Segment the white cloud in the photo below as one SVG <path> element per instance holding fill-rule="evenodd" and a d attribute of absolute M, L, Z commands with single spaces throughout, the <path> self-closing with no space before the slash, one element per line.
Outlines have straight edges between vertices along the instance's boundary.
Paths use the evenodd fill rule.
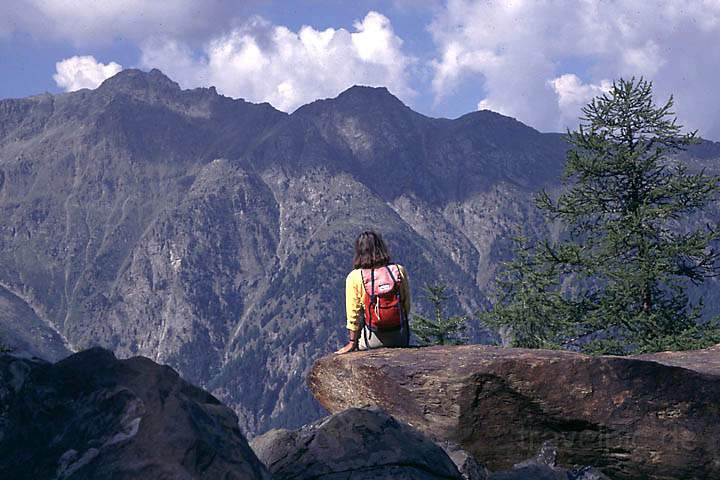
<path fill-rule="evenodd" d="M 607 80 L 603 80 L 598 84 L 584 84 L 578 76 L 574 74 L 564 74 L 560 76 L 548 81 L 548 83 L 554 90 L 557 95 L 557 101 L 561 116 L 564 124 L 573 124 L 581 113 L 581 108 L 589 102 L 592 98 L 609 91 L 613 82 Z"/>
<path fill-rule="evenodd" d="M 122 70 L 122 66 L 114 62 L 107 64 L 100 63 L 92 56 L 73 56 L 56 63 L 56 73 L 52 76 L 58 86 L 66 91 L 73 91 L 85 88 L 95 89 L 106 79 L 114 75 Z"/>
<path fill-rule="evenodd" d="M 244 14 L 246 5 L 256 3 L 252 1 L 215 0 L 211 3 L 195 0 L 175 0 L 171 1 L 145 0 L 14 0 L 0 2 L 0 35 L 6 35 L 16 30 L 28 32 L 38 38 L 56 38 L 68 40 L 77 45 L 94 45 L 111 42 L 117 38 L 135 41 L 141 41 L 152 35 L 164 35 L 181 38 L 201 36 L 225 27 L 235 18 Z"/>
<path fill-rule="evenodd" d="M 462 82 L 477 79 L 479 108 L 493 108 L 543 130 L 559 130 L 575 126 L 580 106 L 603 89 L 608 79 L 641 75 L 653 81 L 658 104 L 674 92 L 679 122 L 690 128 L 701 128 L 701 133 L 720 140 L 720 92 L 714 87 L 720 71 L 720 49 L 714 48 L 720 41 L 720 2 L 713 0 L 639 2 L 635 0 L 563 0 L 544 2 L 518 0 L 506 1 L 448 0 L 444 9 L 436 15 L 429 29 L 439 49 L 439 54 L 431 64 L 434 70 L 432 86 L 436 99 L 440 101 Z"/>
<path fill-rule="evenodd" d="M 198 86 L 207 86 L 211 85 L 207 75 L 208 69 L 203 61 L 195 59 L 192 50 L 186 45 L 177 40 L 152 38 L 142 43 L 142 53 L 139 66 L 146 68 L 159 68 L 166 74 L 186 88 Z"/>
<path fill-rule="evenodd" d="M 267 101 L 279 109 L 290 111 L 303 104 L 318 98 L 333 96 L 354 84 L 384 85 L 399 96 L 410 96 L 414 94 L 408 83 L 408 66 L 414 61 L 402 52 L 402 40 L 394 33 L 390 20 L 381 14 L 371 11 L 360 21 L 355 22 L 353 33 L 342 28 L 317 30 L 310 26 L 302 26 L 297 33 L 283 26 L 274 25 L 259 17 L 255 17 L 226 34 L 208 42 L 201 55 L 194 55 L 189 48 L 174 40 L 155 38 L 143 44 L 141 65 L 146 68 L 159 68 L 184 86 L 215 85 L 221 93 L 235 97 L 242 97 L 252 101 Z"/>

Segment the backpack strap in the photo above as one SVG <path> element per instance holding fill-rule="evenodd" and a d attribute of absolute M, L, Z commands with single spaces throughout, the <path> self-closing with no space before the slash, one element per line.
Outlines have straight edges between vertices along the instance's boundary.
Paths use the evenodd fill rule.
<path fill-rule="evenodd" d="M 394 283 L 398 284 L 398 279 L 396 279 L 392 272 L 392 271 L 389 267 L 389 265 L 385 265 L 387 266 L 385 267 Z M 399 272 L 399 267 L 398 270 Z"/>
<path fill-rule="evenodd" d="M 368 340 L 372 338 L 372 311 L 376 298 L 374 287 L 374 268 L 371 268 L 371 282 L 370 299 L 370 303 L 369 307 L 366 311 L 367 321 L 367 329 L 364 329 L 364 336 L 366 347 L 369 351 L 370 348 Z"/>
<path fill-rule="evenodd" d="M 402 300 L 401 289 L 398 287 L 396 294 L 398 301 L 398 307 L 401 320 L 400 327 L 400 333 L 403 338 L 407 336 L 409 341 L 409 326 L 407 317 L 403 309 L 403 304 Z M 397 284 L 399 283 L 393 274 L 391 269 L 387 265 L 386 267 L 388 272 L 393 281 Z M 400 269 L 398 266 L 398 278 L 400 278 Z"/>
<path fill-rule="evenodd" d="M 370 331 L 370 339 L 372 334 L 372 333 L 369 328 L 369 326 L 365 325 L 363 328 L 363 336 L 365 344 L 365 349 L 368 350 L 370 349 L 368 339 L 368 331 Z"/>

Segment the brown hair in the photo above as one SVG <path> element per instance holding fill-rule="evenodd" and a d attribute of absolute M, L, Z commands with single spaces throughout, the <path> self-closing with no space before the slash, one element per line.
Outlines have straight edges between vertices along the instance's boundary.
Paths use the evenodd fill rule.
<path fill-rule="evenodd" d="M 353 261 L 353 268 L 375 268 L 384 266 L 390 264 L 391 260 L 386 246 L 380 234 L 373 231 L 365 231 L 358 236 L 355 243 L 355 253 Z"/>

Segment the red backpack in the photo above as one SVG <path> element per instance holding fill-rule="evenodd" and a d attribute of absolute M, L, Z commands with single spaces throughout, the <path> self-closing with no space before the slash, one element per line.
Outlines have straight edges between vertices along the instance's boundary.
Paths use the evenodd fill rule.
<path fill-rule="evenodd" d="M 393 264 L 377 268 L 362 270 L 363 281 L 366 294 L 364 298 L 365 308 L 365 323 L 371 331 L 395 330 L 403 327 L 404 314 L 402 307 L 400 284 L 402 279 L 397 265 Z"/>

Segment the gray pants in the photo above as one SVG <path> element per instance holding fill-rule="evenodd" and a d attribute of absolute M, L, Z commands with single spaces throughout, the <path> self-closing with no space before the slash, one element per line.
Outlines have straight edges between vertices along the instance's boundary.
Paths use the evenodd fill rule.
<path fill-rule="evenodd" d="M 392 331 L 380 332 L 371 332 L 365 325 L 359 332 L 358 350 L 365 350 L 383 347 L 407 347 L 409 344 L 409 331 L 406 327 L 404 331 L 400 329 Z"/>

